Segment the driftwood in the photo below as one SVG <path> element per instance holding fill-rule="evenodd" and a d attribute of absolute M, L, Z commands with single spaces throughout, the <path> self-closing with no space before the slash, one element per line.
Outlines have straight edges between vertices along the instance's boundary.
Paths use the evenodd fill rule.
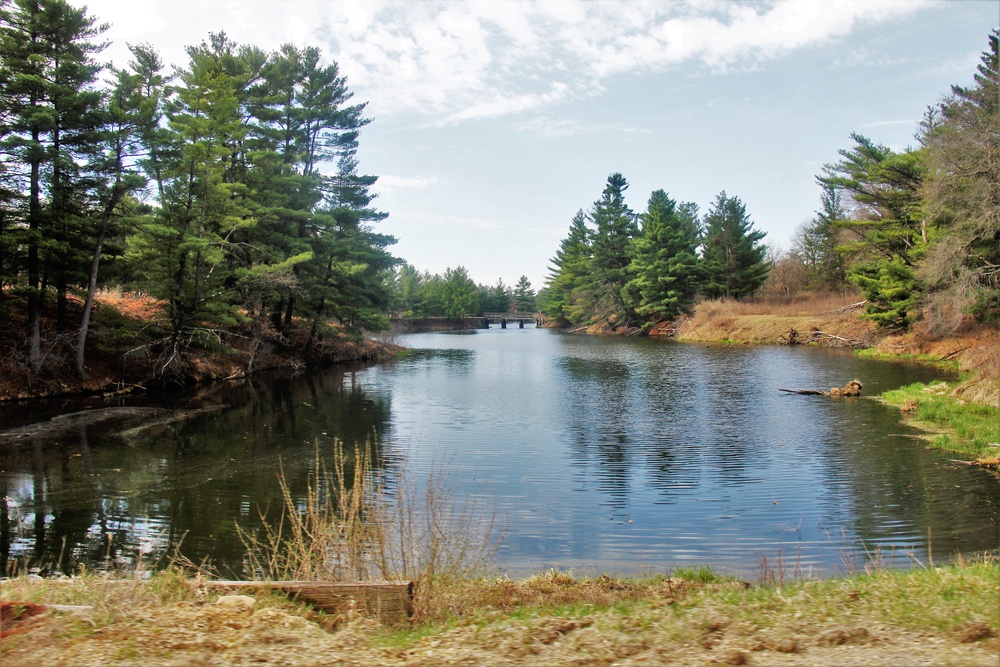
<path fill-rule="evenodd" d="M 412 615 L 414 586 L 412 581 L 393 582 L 383 581 L 345 583 L 341 582 L 286 581 L 266 582 L 244 581 L 209 581 L 204 584 L 212 588 L 237 589 L 257 589 L 268 588 L 281 590 L 292 598 L 309 604 L 318 609 L 331 613 L 341 612 L 351 609 L 376 617 L 389 624 L 405 621 Z"/>
<path fill-rule="evenodd" d="M 816 328 L 814 328 L 804 334 L 791 327 L 787 334 L 778 338 L 778 343 L 792 346 L 796 345 L 813 343 L 833 347 L 864 348 L 868 346 L 868 341 L 856 339 L 849 339 L 822 331 Z"/>
<path fill-rule="evenodd" d="M 834 397 L 860 397 L 863 386 L 860 380 L 856 379 L 851 381 L 841 388 L 832 387 L 829 391 L 817 390 L 795 390 L 782 388 L 778 388 L 778 391 L 796 394 L 807 395 L 822 395 Z"/>
<path fill-rule="evenodd" d="M 820 314 L 829 314 L 844 313 L 853 311 L 858 310 L 865 306 L 869 302 L 866 300 L 847 305 L 842 307 L 827 311 Z"/>

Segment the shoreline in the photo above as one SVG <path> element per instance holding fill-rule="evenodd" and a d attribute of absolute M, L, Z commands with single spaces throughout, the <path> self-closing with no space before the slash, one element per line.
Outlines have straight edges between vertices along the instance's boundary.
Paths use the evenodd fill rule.
<path fill-rule="evenodd" d="M 707 568 L 690 569 L 651 579 L 609 578 L 580 579 L 554 570 L 518 580 L 485 577 L 425 579 L 417 583 L 414 612 L 408 620 L 392 622 L 350 608 L 331 614 L 274 593 L 224 594 L 199 574 L 171 570 L 141 581 L 87 574 L 58 582 L 18 578 L 3 581 L 4 637 L 0 642 L 0 656 L 7 665 L 50 664 L 154 665 L 219 664 L 289 665 L 308 666 L 347 664 L 363 667 L 379 665 L 586 665 L 597 667 L 624 664 L 640 667 L 705 664 L 758 665 L 899 664 L 992 665 L 1000 648 L 1000 611 L 995 604 L 998 564 L 988 557 L 943 566 L 894 570 L 878 568 L 830 579 L 796 579 L 779 570 L 762 570 L 756 583 L 720 578 Z"/>

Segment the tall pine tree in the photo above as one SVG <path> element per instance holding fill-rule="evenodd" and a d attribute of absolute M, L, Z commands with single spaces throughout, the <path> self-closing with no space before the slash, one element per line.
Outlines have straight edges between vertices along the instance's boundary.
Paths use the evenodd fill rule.
<path fill-rule="evenodd" d="M 93 231 L 85 226 L 86 193 L 92 186 L 94 177 L 90 170 L 105 120 L 102 95 L 95 86 L 101 67 L 94 58 L 105 46 L 97 40 L 105 29 L 82 9 L 76 9 L 62 0 L 13 0 L 3 7 L 0 24 L 0 78 L 4 84 L 0 93 L 0 114 L 5 126 L 0 145 L 4 155 L 3 168 L 7 203 L 2 216 L 13 237 L 7 251 L 17 249 L 26 277 L 27 364 L 33 372 L 40 372 L 42 362 L 40 321 L 43 283 L 57 287 L 57 316 L 59 327 L 66 327 L 66 297 L 70 282 L 79 282 L 90 262 L 78 249 L 79 238 L 93 238 Z"/>
<path fill-rule="evenodd" d="M 704 219 L 704 238 L 702 252 L 705 281 L 704 291 L 708 296 L 738 299 L 754 293 L 767 279 L 769 267 L 765 260 L 767 248 L 759 242 L 766 236 L 765 232 L 754 229 L 753 224 L 746 211 L 745 204 L 737 197 L 730 197 L 723 191 L 716 198 Z"/>
<path fill-rule="evenodd" d="M 573 216 L 568 234 L 560 243 L 555 255 L 551 261 L 545 285 L 538 295 L 538 304 L 541 311 L 546 317 L 560 323 L 578 324 L 584 317 L 588 301 L 585 297 L 583 288 L 591 272 L 592 260 L 591 235 L 587 225 L 587 218 L 582 208 Z"/>
<path fill-rule="evenodd" d="M 700 243 L 700 233 L 696 208 L 692 203 L 678 207 L 675 201 L 663 190 L 656 190 L 650 196 L 646 211 L 641 215 L 642 233 L 635 239 L 630 270 L 635 277 L 628 283 L 627 290 L 636 304 L 636 312 L 644 318 L 647 327 L 661 320 L 670 320 L 690 311 L 695 301 L 701 273 L 697 250 Z"/>
<path fill-rule="evenodd" d="M 915 273 L 916 262 L 926 250 L 927 230 L 919 199 L 919 190 L 925 169 L 921 150 L 908 150 L 899 154 L 857 133 L 851 135 L 855 145 L 851 150 L 840 150 L 842 161 L 824 167 L 824 174 L 816 179 L 823 185 L 845 193 L 853 205 L 853 215 L 837 224 L 851 231 L 855 240 L 844 245 L 853 260 L 847 277 L 860 287 L 867 298 L 866 315 L 882 327 L 905 328 L 919 316 L 919 304 L 923 289 Z"/>
<path fill-rule="evenodd" d="M 594 228 L 592 240 L 593 268 L 587 288 L 596 306 L 596 319 L 606 321 L 615 326 L 629 326 L 636 321 L 635 312 L 625 297 L 624 289 L 630 278 L 630 246 L 638 231 L 637 216 L 625 203 L 624 194 L 630 185 L 621 173 L 614 173 L 609 176 L 601 198 L 595 202 L 590 214 L 590 220 Z"/>

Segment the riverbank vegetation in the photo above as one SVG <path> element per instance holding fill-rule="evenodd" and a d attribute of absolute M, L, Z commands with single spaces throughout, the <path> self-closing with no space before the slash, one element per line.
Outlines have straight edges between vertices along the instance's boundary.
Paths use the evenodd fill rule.
<path fill-rule="evenodd" d="M 930 432 L 928 439 L 936 447 L 972 458 L 974 463 L 1000 470 L 1000 409 L 987 405 L 955 400 L 953 396 L 954 387 L 945 382 L 931 384 L 917 383 L 881 394 L 881 399 L 899 408 L 910 422 Z"/>
<path fill-rule="evenodd" d="M 999 647 L 1000 613 L 996 605 L 998 566 L 990 560 L 896 571 L 876 568 L 837 579 L 750 583 L 718 577 L 706 583 L 682 571 L 646 579 L 576 578 L 566 573 L 550 572 L 519 580 L 492 577 L 452 580 L 407 623 L 390 627 L 359 613 L 325 614 L 272 593 L 238 596 L 221 594 L 203 578 L 173 569 L 145 579 L 115 580 L 91 573 L 64 580 L 7 579 L 3 585 L 4 622 L 0 656 L 5 665 L 70 665 L 287 664 L 292 655 L 296 665 L 346 664 L 359 665 L 518 665 L 522 664 L 631 665 L 748 664 L 754 665 L 903 664 L 920 663 L 963 666 L 994 664 Z"/>
<path fill-rule="evenodd" d="M 901 332 L 922 321 L 926 336 L 949 336 L 970 322 L 995 325 L 1000 319 L 1000 163 L 995 140 L 1000 122 L 998 75 L 998 34 L 993 32 L 970 87 L 954 86 L 949 96 L 929 107 L 916 135 L 918 146 L 897 152 L 860 133 L 851 135 L 852 145 L 840 151 L 840 160 L 827 164 L 816 178 L 821 188 L 820 211 L 798 230 L 792 248 L 784 252 L 763 247 L 764 232 L 756 229 L 741 198 L 721 192 L 702 217 L 696 204 L 674 200 L 663 189 L 652 192 L 643 213 L 636 214 L 624 201 L 628 183 L 621 174 L 611 174 L 601 198 L 586 212 L 579 210 L 552 260 L 548 280 L 538 297 L 541 310 L 548 318 L 567 325 L 597 330 L 650 329 L 665 320 L 674 320 L 691 312 L 698 300 L 790 300 L 802 292 L 861 294 L 864 316 L 884 331 Z"/>
<path fill-rule="evenodd" d="M 130 356 L 152 370 L 150 380 L 197 378 L 199 359 L 232 355 L 250 371 L 273 349 L 306 358 L 325 340 L 384 325 L 388 304 L 387 277 L 398 262 L 387 250 L 396 240 L 374 230 L 386 214 L 373 207 L 375 177 L 358 173 L 359 134 L 368 121 L 335 63 L 325 64 L 318 48 L 284 45 L 274 52 L 236 43 L 221 32 L 187 48 L 188 61 L 170 71 L 150 45 L 130 45 L 133 58 L 121 71 L 100 64 L 103 28 L 96 18 L 62 0 L 14 1 L 0 5 L 0 300 L 5 369 L 25 377 L 28 386 L 73 376 L 84 380 L 105 354 Z M 154 318 L 138 321 L 99 299 L 102 289 L 141 295 L 158 306 Z"/>

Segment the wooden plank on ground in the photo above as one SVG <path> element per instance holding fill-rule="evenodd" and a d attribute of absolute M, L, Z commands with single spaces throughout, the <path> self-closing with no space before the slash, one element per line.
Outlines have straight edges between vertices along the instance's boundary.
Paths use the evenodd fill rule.
<path fill-rule="evenodd" d="M 281 590 L 294 599 L 308 603 L 318 609 L 331 613 L 344 612 L 352 607 L 357 611 L 391 624 L 409 619 L 413 610 L 413 581 L 394 582 L 384 581 L 362 582 L 264 581 L 208 581 L 206 586 L 230 589 L 252 589 L 271 588 Z"/>

